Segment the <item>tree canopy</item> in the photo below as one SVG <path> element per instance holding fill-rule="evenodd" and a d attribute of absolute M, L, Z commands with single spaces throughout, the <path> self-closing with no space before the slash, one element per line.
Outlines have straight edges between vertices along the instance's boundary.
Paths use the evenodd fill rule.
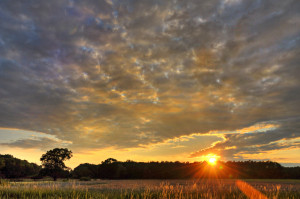
<path fill-rule="evenodd" d="M 188 162 L 170 162 L 166 161 L 158 162 L 136 162 L 129 160 L 124 162 L 111 158 L 107 159 L 99 164 L 88 164 L 90 163 L 81 164 L 72 171 L 63 163 L 72 157 L 72 152 L 67 149 L 61 149 L 57 148 L 46 152 L 41 158 L 43 168 L 34 163 L 30 163 L 25 160 L 21 160 L 10 155 L 0 155 L 0 178 L 26 178 L 31 177 L 35 179 L 44 176 L 49 176 L 54 178 L 52 179 L 71 177 L 80 179 L 86 177 L 90 178 L 115 179 L 178 179 L 201 178 L 212 178 L 216 177 L 221 178 L 251 178 L 255 179 L 268 178 L 277 178 L 300 179 L 300 167 L 284 167 L 275 162 L 267 161 L 231 161 L 223 162 L 219 161 L 215 166 L 211 168 L 206 162 L 196 162 L 192 163 Z M 208 175 L 215 172 L 215 176 Z M 210 169 L 213 169 L 212 173 Z"/>
<path fill-rule="evenodd" d="M 283 167 L 279 163 L 268 161 L 233 161 L 223 162 L 219 161 L 216 166 L 211 166 L 206 162 L 196 162 L 192 163 L 188 162 L 170 162 L 166 161 L 158 162 L 140 162 L 128 161 L 122 162 L 112 158 L 110 158 L 97 165 L 93 164 L 81 164 L 73 170 L 72 175 L 75 178 L 89 177 L 90 178 L 117 179 L 178 179 L 201 178 L 255 178 L 259 179 L 266 178 L 270 179 L 273 178 L 300 178 L 300 167 L 291 168 Z"/>
<path fill-rule="evenodd" d="M 66 148 L 57 148 L 47 151 L 45 154 L 44 153 L 40 159 L 42 161 L 42 165 L 43 169 L 41 171 L 41 175 L 45 176 L 46 175 L 53 177 L 54 181 L 55 179 L 55 182 L 58 177 L 64 177 L 65 173 L 70 169 L 67 167 L 66 168 L 64 161 L 70 159 L 72 156 L 72 151 L 71 151 Z"/>
<path fill-rule="evenodd" d="M 38 174 L 41 168 L 41 167 L 34 163 L 29 163 L 28 161 L 19 159 L 14 157 L 11 155 L 1 155 L 0 153 L 0 178 L 16 178 L 31 177 Z"/>

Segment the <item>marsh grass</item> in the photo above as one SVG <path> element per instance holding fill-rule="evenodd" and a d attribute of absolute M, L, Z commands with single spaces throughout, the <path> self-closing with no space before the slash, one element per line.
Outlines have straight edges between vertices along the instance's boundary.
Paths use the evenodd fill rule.
<path fill-rule="evenodd" d="M 105 181 L 100 180 L 96 181 L 82 182 L 83 181 L 55 182 L 50 181 L 42 182 L 9 182 L 7 181 L 0 186 L 0 198 L 8 199 L 11 198 L 26 198 L 30 199 L 41 198 L 49 199 L 56 198 L 79 199 L 92 199 L 90 198 L 109 199 L 113 198 L 122 199 L 131 199 L 135 198 L 140 199 L 191 199 L 197 198 L 218 199 L 218 198 L 223 199 L 227 198 L 246 199 L 247 197 L 230 181 L 205 182 L 189 181 L 165 181 L 127 180 Z M 281 184 L 274 184 L 266 185 L 252 182 L 253 186 L 271 199 L 277 199 L 281 198 L 288 199 L 293 199 L 300 198 L 300 192 L 292 186 L 282 189 Z"/>

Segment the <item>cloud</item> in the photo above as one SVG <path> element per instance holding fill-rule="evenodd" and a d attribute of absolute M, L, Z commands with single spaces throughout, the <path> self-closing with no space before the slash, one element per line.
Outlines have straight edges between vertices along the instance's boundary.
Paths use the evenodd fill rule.
<path fill-rule="evenodd" d="M 236 149 L 230 149 L 229 157 L 244 152 L 254 152 L 251 147 L 259 145 L 258 151 L 265 151 L 284 147 L 276 142 L 287 139 L 295 139 L 300 137 L 298 125 L 299 107 L 299 31 L 300 20 L 298 14 L 300 4 L 296 1 L 210 1 L 152 1 L 142 2 L 133 0 L 123 1 L 78 1 L 56 0 L 49 2 L 1 1 L 0 14 L 3 22 L 0 26 L 0 127 L 13 128 L 42 132 L 65 142 L 72 143 L 69 147 L 78 149 L 93 148 L 98 149 L 110 147 L 121 149 L 149 145 L 182 136 L 213 131 L 234 131 L 263 122 L 268 123 L 276 122 L 280 127 L 266 132 L 256 132 L 249 134 L 225 134 L 226 140 L 217 144 L 209 150 L 226 148 L 236 145 Z M 34 147 L 45 142 L 44 138 L 35 140 L 20 140 L 11 144 L 23 147 Z"/>
<path fill-rule="evenodd" d="M 258 154 L 271 152 L 276 150 L 287 149 L 295 149 L 299 148 L 300 144 L 299 139 L 299 135 L 294 133 L 288 133 L 293 131 L 289 128 L 290 122 L 286 121 L 287 124 L 282 126 L 270 125 L 271 124 L 264 125 L 260 124 L 246 129 L 251 131 L 245 133 L 245 129 L 239 130 L 235 132 L 223 132 L 224 140 L 216 142 L 211 146 L 196 152 L 191 153 L 190 157 L 196 157 L 205 155 L 209 153 L 213 153 L 218 154 L 227 159 L 234 157 L 242 159 L 249 156 L 246 155 L 253 154 Z M 292 119 L 298 121 L 299 118 Z M 255 126 L 260 126 L 260 129 Z"/>
<path fill-rule="evenodd" d="M 22 148 L 28 148 L 28 149 L 32 148 L 45 149 L 49 149 L 59 147 L 66 147 L 71 143 L 64 142 L 60 140 L 48 138 L 46 137 L 42 137 L 40 138 L 22 139 L 7 143 L 0 143 L 0 145 L 5 146 L 15 147 Z"/>

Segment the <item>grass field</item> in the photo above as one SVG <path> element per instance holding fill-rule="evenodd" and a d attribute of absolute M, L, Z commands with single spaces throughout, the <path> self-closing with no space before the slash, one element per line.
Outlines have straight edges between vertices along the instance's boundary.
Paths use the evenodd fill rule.
<path fill-rule="evenodd" d="M 118 198 L 122 199 L 129 198 L 138 198 L 142 199 L 159 198 L 191 199 L 194 198 L 248 198 L 236 185 L 236 180 L 96 180 L 84 182 L 72 180 L 68 181 L 59 181 L 55 182 L 51 181 L 44 181 L 10 182 L 2 180 L 0 184 L 0 198 L 73 198 Z M 246 180 L 245 182 L 269 198 L 295 199 L 300 198 L 300 180 Z"/>

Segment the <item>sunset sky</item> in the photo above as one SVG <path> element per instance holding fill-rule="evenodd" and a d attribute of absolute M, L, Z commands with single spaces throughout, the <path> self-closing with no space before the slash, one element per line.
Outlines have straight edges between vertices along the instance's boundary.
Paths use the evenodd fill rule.
<path fill-rule="evenodd" d="M 48 150 L 57 147 L 70 148 L 75 156 L 65 164 L 73 168 L 82 163 L 98 163 L 110 157 L 123 161 L 130 159 L 136 161 L 201 161 L 208 153 L 220 156 L 221 160 L 270 160 L 289 165 L 300 165 L 300 0 L 125 0 L 52 0 L 48 1 L 34 0 L 1 0 L 0 8 L 0 154 L 11 154 L 16 157 L 40 164 L 39 157 Z"/>

